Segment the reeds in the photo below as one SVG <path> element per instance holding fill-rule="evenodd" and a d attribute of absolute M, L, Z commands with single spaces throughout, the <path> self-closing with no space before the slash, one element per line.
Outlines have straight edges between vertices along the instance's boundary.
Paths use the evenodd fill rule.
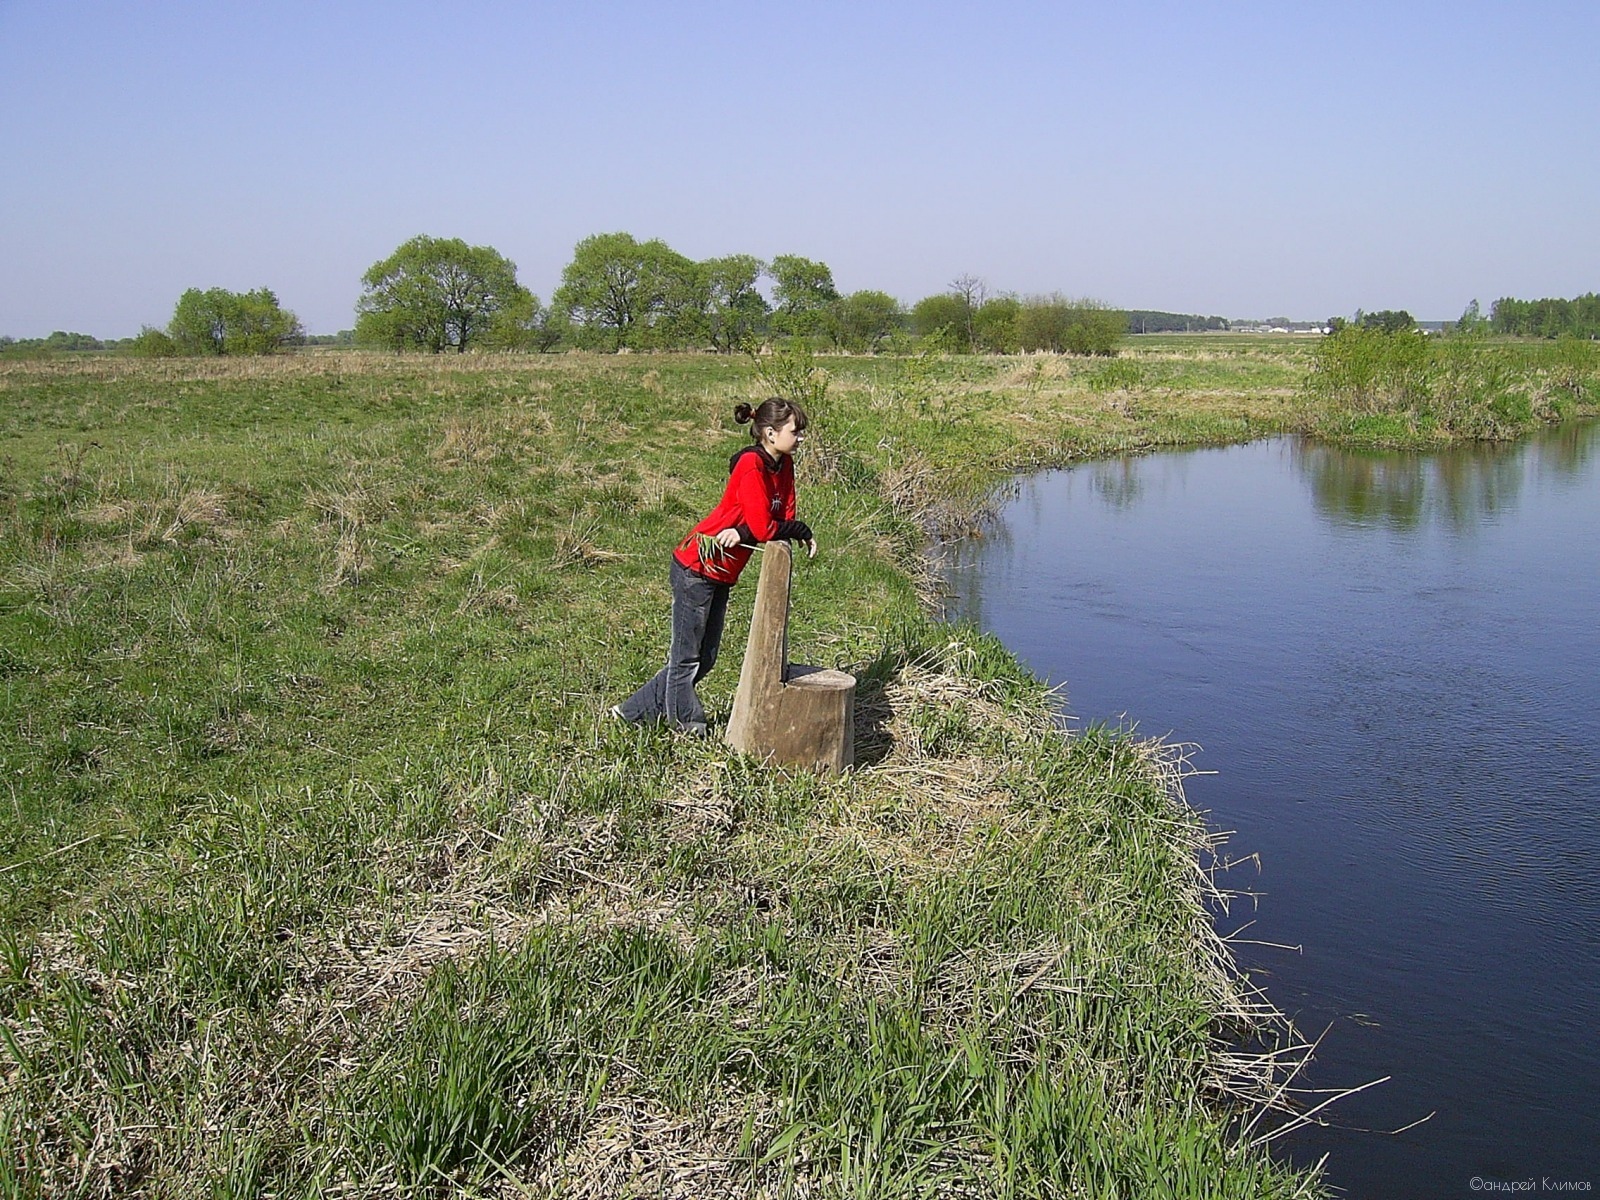
<path fill-rule="evenodd" d="M 1338 439 L 1383 444 L 1428 444 L 1460 439 L 1507 440 L 1527 433 L 1538 424 L 1592 411 L 1600 396 L 1600 345 L 1571 338 L 1555 342 L 1494 342 L 1480 335 L 1460 335 L 1443 340 L 1426 338 L 1413 331 L 1391 334 L 1349 326 L 1319 343 L 1305 386 L 1308 409 L 1302 423 L 1307 430 Z"/>

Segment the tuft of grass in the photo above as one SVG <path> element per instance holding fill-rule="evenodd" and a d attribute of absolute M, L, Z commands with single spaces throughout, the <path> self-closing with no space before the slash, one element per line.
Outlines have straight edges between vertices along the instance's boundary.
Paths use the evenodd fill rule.
<path fill-rule="evenodd" d="M 573 566 L 594 566 L 620 560 L 624 555 L 604 548 L 598 544 L 603 535 L 604 525 L 599 514 L 574 512 L 565 526 L 556 535 L 552 566 L 558 570 Z"/>

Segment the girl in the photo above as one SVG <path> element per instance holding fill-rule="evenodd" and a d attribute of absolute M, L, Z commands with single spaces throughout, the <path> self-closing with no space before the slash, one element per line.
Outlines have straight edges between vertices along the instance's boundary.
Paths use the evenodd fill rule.
<path fill-rule="evenodd" d="M 796 519 L 792 455 L 803 439 L 807 418 L 799 404 L 773 396 L 754 409 L 742 402 L 734 410 L 735 421 L 751 424 L 752 445 L 739 450 L 730 461 L 730 476 L 720 503 L 678 544 L 669 567 L 673 599 L 671 643 L 665 667 L 611 712 L 634 724 L 665 720 L 671 727 L 693 736 L 707 735 L 707 717 L 693 686 L 710 671 L 718 656 L 728 595 L 757 544 L 780 539 L 807 543 L 809 557 L 815 557 L 817 546 L 809 526 Z"/>

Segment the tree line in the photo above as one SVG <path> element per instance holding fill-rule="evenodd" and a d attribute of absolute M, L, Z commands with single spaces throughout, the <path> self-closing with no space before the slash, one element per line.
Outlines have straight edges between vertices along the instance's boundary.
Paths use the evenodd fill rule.
<path fill-rule="evenodd" d="M 364 275 L 355 334 L 357 343 L 396 350 L 464 351 L 470 348 L 544 350 L 567 346 L 608 351 L 708 349 L 728 353 L 778 339 L 867 353 L 918 346 L 959 352 L 1037 350 L 1111 354 L 1127 325 L 1122 314 L 1094 301 L 989 295 L 982 281 L 963 275 L 945 292 L 906 308 L 890 294 L 870 288 L 841 294 L 826 262 L 786 253 L 767 261 L 745 253 L 695 261 L 656 239 L 641 242 L 626 232 L 596 234 L 579 242 L 547 307 L 515 280 L 515 266 L 491 248 L 469 246 L 457 239 L 413 238 Z"/>
<path fill-rule="evenodd" d="M 604 350 L 714 350 L 726 353 L 771 342 L 799 339 L 814 347 L 859 352 L 930 350 L 957 353 L 1060 352 L 1093 355 L 1113 354 L 1124 334 L 1230 329 L 1227 318 L 1144 310 L 1121 311 L 1092 299 L 991 292 L 983 279 L 962 274 L 944 291 L 907 306 L 883 291 L 867 289 L 841 295 L 828 264 L 790 253 L 766 261 L 745 253 L 694 261 L 657 239 L 642 242 L 622 231 L 580 240 L 547 306 L 517 280 L 515 264 L 491 247 L 425 236 L 410 239 L 363 274 L 354 330 L 311 337 L 268 287 L 240 293 L 219 288 L 186 290 L 165 328 L 145 326 L 137 337 L 109 342 L 62 330 L 33 340 L 0 337 L 0 354 L 122 349 L 147 356 L 264 354 L 299 345 L 356 345 L 402 351 L 516 350 L 544 352 L 565 347 Z M 1513 336 L 1600 338 L 1600 295 L 1590 293 L 1571 300 L 1500 298 L 1485 319 L 1475 299 L 1446 332 L 1490 331 Z M 1405 310 L 1357 311 L 1353 319 L 1329 318 L 1330 332 L 1350 326 L 1389 333 L 1412 331 L 1417 323 Z"/>
<path fill-rule="evenodd" d="M 857 352 L 928 350 L 956 353 L 1058 352 L 1091 355 L 1113 354 L 1124 333 L 1229 328 L 1226 319 L 1140 310 L 1128 314 L 1092 299 L 991 292 L 984 279 L 962 274 L 944 291 L 908 305 L 875 288 L 841 294 L 826 263 L 791 253 L 764 260 L 746 253 L 695 261 L 657 239 L 642 241 L 619 231 L 580 240 L 547 305 L 518 281 L 516 265 L 492 247 L 422 235 L 409 240 L 363 273 L 354 329 L 336 335 L 308 336 L 298 318 L 265 286 L 248 292 L 191 288 L 183 293 L 165 327 L 145 326 L 137 336 L 114 344 L 60 331 L 45 339 L 0 339 L 0 352 L 119 349 L 146 356 L 263 354 L 301 345 L 346 345 L 429 353 L 493 350 L 548 351 L 565 347 L 601 350 L 712 350 L 727 353 L 776 341 L 802 340 L 812 347 Z"/>
<path fill-rule="evenodd" d="M 1531 337 L 1552 338 L 1571 336 L 1589 339 L 1600 338 L 1600 296 L 1592 292 L 1570 300 L 1550 298 L 1529 301 L 1506 297 L 1494 301 L 1488 321 L 1491 330 L 1496 333 Z"/>
<path fill-rule="evenodd" d="M 580 240 L 548 305 L 517 280 L 516 264 L 491 247 L 426 236 L 413 237 L 363 273 L 353 332 L 309 339 L 296 315 L 282 307 L 270 288 L 240 294 L 217 288 L 185 291 L 165 328 L 145 327 L 125 348 L 147 356 L 260 354 L 304 344 L 350 344 L 399 351 L 437 353 L 476 350 L 548 351 L 565 347 L 610 351 L 707 350 L 729 353 L 776 341 L 802 340 L 811 347 L 870 353 L 918 349 L 995 353 L 1042 350 L 1083 354 L 1112 354 L 1129 325 L 1125 314 L 1095 300 L 1052 295 L 991 295 L 982 279 L 962 275 L 944 292 L 907 307 L 888 293 L 870 288 L 841 294 L 826 263 L 789 253 L 766 260 L 745 253 L 695 261 L 657 239 L 642 241 L 620 231 Z"/>
<path fill-rule="evenodd" d="M 1383 310 L 1368 312 L 1358 309 L 1353 318 L 1330 317 L 1326 323 L 1326 327 L 1330 333 L 1337 334 L 1348 328 L 1352 328 L 1388 334 L 1411 332 L 1417 330 L 1417 322 L 1407 310 Z"/>
<path fill-rule="evenodd" d="M 1184 314 L 1150 310 L 1127 310 L 1127 331 L 1132 334 L 1178 332 L 1198 332 L 1227 331 L 1233 326 L 1229 319 L 1213 315 Z M 1290 324 L 1286 319 L 1282 324 Z M 1269 320 L 1269 324 L 1278 323 Z"/>

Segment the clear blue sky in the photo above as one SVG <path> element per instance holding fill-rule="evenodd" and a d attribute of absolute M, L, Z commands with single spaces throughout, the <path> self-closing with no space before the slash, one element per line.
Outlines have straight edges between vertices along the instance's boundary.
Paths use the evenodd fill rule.
<path fill-rule="evenodd" d="M 1226 315 L 1311 317 L 1401 307 L 1424 319 L 1454 318 L 1471 298 L 1572 296 L 1600 288 L 1600 10 L 1595 0 L 1488 3 L 870 3 L 377 3 L 113 3 L 0 0 L 0 333 L 35 337 L 60 328 L 113 338 L 165 323 L 185 287 L 272 288 L 314 333 L 351 327 L 361 272 L 418 232 L 491 245 L 518 263 L 521 281 L 547 300 L 578 239 L 615 229 L 662 239 L 687 256 L 796 253 L 828 262 L 841 289 L 878 288 L 911 302 L 970 272 L 998 291 L 1086 294 L 1117 305 Z"/>

